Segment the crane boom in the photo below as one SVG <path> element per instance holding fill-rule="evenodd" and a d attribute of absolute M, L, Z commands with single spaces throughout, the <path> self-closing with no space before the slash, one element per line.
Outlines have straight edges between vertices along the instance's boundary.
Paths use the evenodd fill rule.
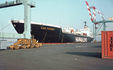
<path fill-rule="evenodd" d="M 109 17 L 107 17 L 107 16 L 95 8 L 95 6 L 89 7 L 89 5 L 87 1 L 85 1 L 86 2 L 86 5 L 89 13 L 89 16 L 90 16 L 91 20 L 93 22 L 93 21 L 96 21 L 96 12 L 95 11 L 97 11 L 98 13 L 104 21 L 104 17 L 103 16 L 107 17 L 108 19 Z M 93 8 L 93 18 L 91 13 L 91 10 L 90 9 Z M 102 16 L 102 15 L 104 15 Z"/>

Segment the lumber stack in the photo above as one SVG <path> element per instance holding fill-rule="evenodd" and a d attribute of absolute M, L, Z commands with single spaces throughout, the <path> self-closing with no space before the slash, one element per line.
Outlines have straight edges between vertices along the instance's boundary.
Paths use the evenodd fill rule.
<path fill-rule="evenodd" d="M 41 44 L 43 43 L 39 43 L 35 40 L 37 39 L 18 39 L 17 42 L 10 46 L 8 46 L 8 48 L 13 49 L 20 49 L 33 48 L 38 48 L 43 45 Z"/>

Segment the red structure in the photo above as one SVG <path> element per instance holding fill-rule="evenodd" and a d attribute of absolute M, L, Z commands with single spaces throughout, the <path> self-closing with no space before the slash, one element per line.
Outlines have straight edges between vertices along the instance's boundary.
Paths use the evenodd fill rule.
<path fill-rule="evenodd" d="M 101 16 L 101 17 L 104 20 L 104 19 L 102 15 L 103 15 L 108 18 L 106 15 L 101 12 L 99 10 L 97 10 L 95 6 L 89 7 L 89 5 L 87 1 L 85 1 L 86 2 L 86 5 L 88 10 L 88 9 L 89 15 L 90 16 L 91 20 L 93 22 L 93 21 L 96 21 L 96 13 L 95 10 L 97 11 L 98 14 Z M 90 9 L 93 9 L 93 17 L 92 17 L 91 10 Z M 102 15 L 101 14 L 102 14 Z"/>
<path fill-rule="evenodd" d="M 113 59 L 113 31 L 102 31 L 101 34 L 101 38 L 102 44 L 101 42 L 102 46 L 102 58 L 111 59 Z"/>

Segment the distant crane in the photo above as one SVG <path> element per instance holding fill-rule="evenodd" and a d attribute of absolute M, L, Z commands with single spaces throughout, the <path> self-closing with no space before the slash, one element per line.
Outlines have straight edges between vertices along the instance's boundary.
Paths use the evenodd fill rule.
<path fill-rule="evenodd" d="M 97 33 L 103 24 L 103 31 L 106 31 L 106 27 L 105 23 L 108 22 L 113 22 L 113 19 L 111 18 L 110 18 L 95 8 L 95 6 L 89 7 L 89 5 L 87 1 L 86 2 L 85 0 L 86 4 L 89 14 L 90 18 L 93 23 L 93 38 L 94 38 L 93 42 L 96 42 L 96 37 Z M 103 20 L 104 21 L 96 21 L 96 14 L 95 10 L 96 10 Z M 101 25 L 98 30 L 96 33 L 97 26 L 96 28 L 96 24 L 100 24 L 98 23 L 104 23 L 102 24 Z M 104 16 L 108 18 L 110 19 L 106 21 L 103 17 Z M 93 15 L 92 17 L 91 10 L 89 9 L 93 9 Z M 103 15 L 103 16 L 102 17 L 102 15 Z"/>

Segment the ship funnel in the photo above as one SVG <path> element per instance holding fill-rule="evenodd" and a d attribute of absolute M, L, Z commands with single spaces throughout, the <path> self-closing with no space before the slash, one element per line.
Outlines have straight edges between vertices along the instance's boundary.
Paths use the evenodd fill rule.
<path fill-rule="evenodd" d="M 84 29 L 87 29 L 86 21 L 85 20 L 84 24 L 85 22 Z"/>

